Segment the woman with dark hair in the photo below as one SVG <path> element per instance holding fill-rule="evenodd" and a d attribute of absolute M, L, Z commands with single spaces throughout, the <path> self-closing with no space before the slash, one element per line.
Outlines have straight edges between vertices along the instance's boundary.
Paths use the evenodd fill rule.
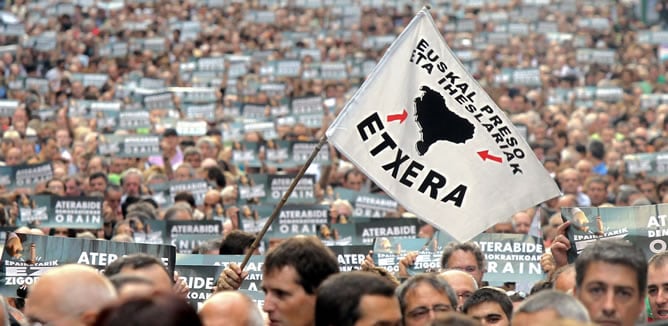
<path fill-rule="evenodd" d="M 207 170 L 207 180 L 211 183 L 215 184 L 217 190 L 222 190 L 226 185 L 226 181 L 225 177 L 223 173 L 219 167 L 208 167 Z"/>
<path fill-rule="evenodd" d="M 160 295 L 151 297 L 141 297 L 135 298 L 107 307 L 100 312 L 94 324 L 96 326 L 182 326 L 198 326 L 202 325 L 195 309 L 188 304 L 184 299 L 173 295 Z"/>

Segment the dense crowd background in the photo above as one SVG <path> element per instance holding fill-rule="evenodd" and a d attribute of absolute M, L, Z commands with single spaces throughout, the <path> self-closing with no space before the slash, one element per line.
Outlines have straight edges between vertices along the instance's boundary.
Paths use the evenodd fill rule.
<path fill-rule="evenodd" d="M 274 149 L 281 144 L 317 141 L 384 53 L 385 49 L 423 5 L 409 1 L 327 0 L 86 1 L 6 1 L 0 20 L 0 160 L 5 167 L 50 165 L 52 174 L 28 188 L 1 182 L 0 222 L 10 229 L 18 225 L 21 202 L 37 194 L 102 197 L 104 222 L 101 229 L 41 228 L 30 223 L 17 232 L 133 242 L 152 220 L 222 220 L 222 236 L 197 246 L 195 253 L 218 253 L 224 238 L 243 227 L 245 218 L 258 220 L 257 205 L 267 204 L 262 196 L 244 195 L 256 175 L 294 175 L 302 163 L 284 158 Z M 430 11 L 450 48 L 490 96 L 525 135 L 536 156 L 559 184 L 563 195 L 520 212 L 491 228 L 489 233 L 526 233 L 541 237 L 547 248 L 553 242 L 561 223 L 560 208 L 580 206 L 627 206 L 668 203 L 668 172 L 660 156 L 668 144 L 668 31 L 668 1 L 539 1 L 501 0 L 497 1 L 433 1 Z M 315 178 L 313 203 L 329 206 L 328 219 L 313 234 L 325 240 L 337 240 L 333 224 L 355 223 L 355 204 L 338 197 L 337 188 L 388 197 L 331 146 L 327 158 L 308 168 Z M 205 179 L 208 188 L 198 194 L 183 192 L 167 204 L 156 201 L 156 185 Z M 134 157 L 117 140 L 131 136 L 160 136 L 158 143 L 146 143 Z M 416 218 L 398 204 L 383 217 Z M 540 263 L 549 275 L 559 263 L 547 254 Z M 434 236 L 434 228 L 420 221 L 420 237 Z M 311 99 L 312 107 L 296 109 L 295 100 Z M 650 167 L 641 169 L 638 157 L 654 157 Z M 409 265 L 416 258 L 407 256 L 403 262 Z M 244 231 L 257 232 L 257 225 Z"/>

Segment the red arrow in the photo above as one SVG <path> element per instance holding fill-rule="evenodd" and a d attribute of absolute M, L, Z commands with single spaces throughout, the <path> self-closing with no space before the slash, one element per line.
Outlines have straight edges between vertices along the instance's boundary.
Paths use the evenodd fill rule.
<path fill-rule="evenodd" d="M 491 155 L 488 150 L 483 150 L 476 153 L 483 159 L 481 160 L 485 161 L 488 159 L 494 161 L 498 163 L 502 163 L 502 158 L 500 157 Z"/>
<path fill-rule="evenodd" d="M 408 114 L 405 108 L 401 114 L 395 114 L 387 115 L 387 122 L 391 122 L 399 119 L 400 123 L 403 123 L 407 117 Z"/>

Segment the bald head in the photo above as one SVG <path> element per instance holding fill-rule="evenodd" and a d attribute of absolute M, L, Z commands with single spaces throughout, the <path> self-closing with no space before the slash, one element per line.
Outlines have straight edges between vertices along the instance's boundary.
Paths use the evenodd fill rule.
<path fill-rule="evenodd" d="M 224 325 L 237 326 L 260 326 L 264 325 L 264 320 L 256 304 L 248 296 L 236 291 L 219 292 L 209 298 L 200 309 L 199 314 L 204 326 L 220 326 Z"/>
<path fill-rule="evenodd" d="M 25 314 L 28 320 L 41 322 L 45 324 L 58 322 L 70 325 L 84 325 L 93 320 L 100 309 L 116 300 L 116 292 L 111 282 L 92 267 L 74 264 L 61 266 L 50 270 L 43 274 L 34 285 L 30 288 L 25 309 Z"/>
<path fill-rule="evenodd" d="M 439 277 L 446 281 L 452 287 L 455 292 L 457 296 L 458 305 L 457 310 L 461 311 L 464 301 L 470 297 L 478 288 L 476 280 L 474 279 L 472 275 L 463 271 L 459 270 L 451 269 L 453 270 L 448 270 L 440 274 Z"/>

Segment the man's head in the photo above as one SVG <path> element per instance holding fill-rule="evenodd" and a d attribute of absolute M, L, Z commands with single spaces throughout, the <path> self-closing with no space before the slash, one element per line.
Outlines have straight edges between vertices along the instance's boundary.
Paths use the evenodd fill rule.
<path fill-rule="evenodd" d="M 401 313 L 398 300 L 394 294 L 395 286 L 386 279 L 378 275 L 366 272 L 350 272 L 334 275 L 324 281 L 318 289 L 315 314 L 315 326 L 322 326 L 401 325 Z"/>
<path fill-rule="evenodd" d="M 254 234 L 238 230 L 233 230 L 224 238 L 221 245 L 219 250 L 219 254 L 224 255 L 241 255 L 245 254 L 250 249 L 252 244 L 255 240 L 255 236 Z"/>
<path fill-rule="evenodd" d="M 116 298 L 116 292 L 112 284 L 94 268 L 82 265 L 64 265 L 45 272 L 30 289 L 26 302 L 25 315 L 28 322 L 52 325 L 82 325 L 91 324 L 95 319 L 98 312 L 105 306 L 113 302 Z"/>
<path fill-rule="evenodd" d="M 647 263 L 641 250 L 630 243 L 622 240 L 607 240 L 605 241 L 598 241 L 584 249 L 575 261 L 576 279 L 575 295 L 587 308 L 593 322 L 602 324 L 613 323 L 626 326 L 635 324 L 644 306 L 645 293 L 647 282 Z"/>
<path fill-rule="evenodd" d="M 441 269 L 454 269 L 464 271 L 472 275 L 479 286 L 482 284 L 482 280 L 485 270 L 484 261 L 484 257 L 479 246 L 472 242 L 460 243 L 454 243 L 454 242 L 447 245 L 444 249 L 441 261 Z"/>
<path fill-rule="evenodd" d="M 263 277 L 262 288 L 265 293 L 264 311 L 268 314 L 270 321 L 276 325 L 292 325 L 296 326 L 313 325 L 315 318 L 316 289 L 328 276 L 339 272 L 338 262 L 334 254 L 317 239 L 313 237 L 295 237 L 282 242 L 267 254 L 263 267 Z"/>
<path fill-rule="evenodd" d="M 432 274 L 422 274 L 413 277 L 404 282 L 396 291 L 399 301 L 403 318 L 403 325 L 408 326 L 418 326 L 427 325 L 436 318 L 444 315 L 450 312 L 456 311 L 457 303 L 456 293 L 448 283 L 437 276 Z"/>
<path fill-rule="evenodd" d="M 462 311 L 463 305 L 466 300 L 479 288 L 476 281 L 471 274 L 467 273 L 463 271 L 457 270 L 451 269 L 453 270 L 448 270 L 440 274 L 439 277 L 445 280 L 453 289 L 457 297 L 457 311 Z"/>
<path fill-rule="evenodd" d="M 186 148 L 183 154 L 184 158 L 184 162 L 189 164 L 191 165 L 193 169 L 197 169 L 201 167 L 201 164 L 203 159 L 201 151 L 198 148 L 194 147 L 189 147 L 187 148 Z"/>
<path fill-rule="evenodd" d="M 647 295 L 649 302 L 653 319 L 656 320 L 664 320 L 668 319 L 668 252 L 661 252 L 651 257 L 648 263 L 648 274 Z"/>
<path fill-rule="evenodd" d="M 142 173 L 138 169 L 132 168 L 125 171 L 121 176 L 121 185 L 123 189 L 124 194 L 128 196 L 140 196 L 140 191 L 143 180 Z"/>
<path fill-rule="evenodd" d="M 512 224 L 514 232 L 522 234 L 528 234 L 531 226 L 532 220 L 531 216 L 525 212 L 522 211 L 517 213 L 512 216 Z"/>
<path fill-rule="evenodd" d="M 580 185 L 579 179 L 579 175 L 578 171 L 573 168 L 568 168 L 559 173 L 558 179 L 561 186 L 563 194 L 578 194 L 578 188 Z"/>
<path fill-rule="evenodd" d="M 488 325 L 509 326 L 513 310 L 513 305 L 510 299 L 503 290 L 490 287 L 486 287 L 478 290 L 464 303 L 463 312 L 468 315 L 481 322 L 482 325 Z"/>
<path fill-rule="evenodd" d="M 587 309 L 578 301 L 573 296 L 554 290 L 545 290 L 531 296 L 521 303 L 512 316 L 513 326 L 528 326 L 540 324 L 545 321 L 550 320 L 566 319 L 579 321 L 585 323 L 590 321 Z"/>
<path fill-rule="evenodd" d="M 107 175 L 103 172 L 94 172 L 89 178 L 89 184 L 90 192 L 104 192 L 106 189 L 108 185 L 108 179 Z"/>
<path fill-rule="evenodd" d="M 13 166 L 21 164 L 23 161 L 22 152 L 20 148 L 18 147 L 11 147 L 7 152 L 7 154 L 5 158 L 5 164 L 8 166 Z"/>
<path fill-rule="evenodd" d="M 351 169 L 344 174 L 342 185 L 344 188 L 351 189 L 356 191 L 360 191 L 364 180 L 364 176 L 359 170 L 355 169 Z"/>
<path fill-rule="evenodd" d="M 206 300 L 199 311 L 199 315 L 204 326 L 217 326 L 221 325 L 240 326 L 264 326 L 263 316 L 257 306 L 248 296 L 237 291 L 223 291 L 215 294 Z"/>
<path fill-rule="evenodd" d="M 586 194 L 590 198 L 592 206 L 599 206 L 607 202 L 607 192 L 608 182 L 606 178 L 598 176 L 594 176 L 587 179 L 584 186 Z"/>
<path fill-rule="evenodd" d="M 134 275 L 147 278 L 153 282 L 155 291 L 167 293 L 171 291 L 173 282 L 169 273 L 160 259 L 146 254 L 134 254 L 119 258 L 107 266 L 103 274 L 109 277 L 116 275 Z"/>

